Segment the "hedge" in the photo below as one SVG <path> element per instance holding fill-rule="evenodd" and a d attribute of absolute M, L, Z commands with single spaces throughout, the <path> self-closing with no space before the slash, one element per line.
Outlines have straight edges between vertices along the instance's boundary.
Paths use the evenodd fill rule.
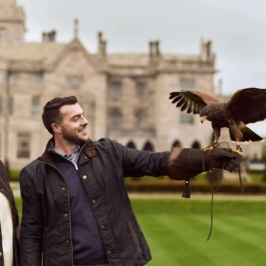
<path fill-rule="evenodd" d="M 126 180 L 126 185 L 129 192 L 178 192 L 182 193 L 184 186 L 184 181 L 164 180 L 158 179 L 153 180 L 142 180 L 138 181 L 132 180 Z M 191 193 L 211 193 L 211 187 L 210 183 L 206 180 L 194 180 L 190 182 L 190 187 Z M 222 181 L 220 188 L 218 192 L 220 193 L 237 194 L 242 194 L 239 182 Z M 259 194 L 266 193 L 266 183 L 251 183 L 243 182 L 244 193 L 249 194 Z M 218 186 L 217 181 L 214 185 L 214 191 Z"/>

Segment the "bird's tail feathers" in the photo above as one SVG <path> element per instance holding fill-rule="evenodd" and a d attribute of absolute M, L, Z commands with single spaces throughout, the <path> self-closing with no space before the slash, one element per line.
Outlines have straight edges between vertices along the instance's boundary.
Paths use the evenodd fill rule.
<path fill-rule="evenodd" d="M 249 128 L 243 123 L 241 123 L 239 127 L 243 135 L 242 141 L 240 142 L 263 142 L 264 140 L 263 138 L 258 135 Z M 234 135 L 230 129 L 229 127 L 229 129 L 230 137 L 233 142 L 237 141 L 236 140 Z"/>

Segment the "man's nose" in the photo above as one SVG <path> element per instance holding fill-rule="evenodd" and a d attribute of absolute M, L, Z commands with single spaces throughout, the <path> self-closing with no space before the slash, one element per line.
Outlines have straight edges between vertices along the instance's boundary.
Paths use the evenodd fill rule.
<path fill-rule="evenodd" d="M 84 117 L 83 116 L 82 125 L 88 125 L 89 124 L 88 120 Z"/>

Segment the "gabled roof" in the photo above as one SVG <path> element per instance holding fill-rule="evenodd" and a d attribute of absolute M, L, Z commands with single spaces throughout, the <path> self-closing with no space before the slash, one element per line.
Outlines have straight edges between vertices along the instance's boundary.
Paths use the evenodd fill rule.
<path fill-rule="evenodd" d="M 82 52 L 87 59 L 91 65 L 95 65 L 93 58 L 94 57 L 91 57 L 87 51 L 81 43 L 77 37 L 75 37 L 70 43 L 65 45 L 57 55 L 53 57 L 54 58 L 50 61 L 45 62 L 46 67 L 47 65 L 47 70 L 51 71 L 52 70 L 53 70 L 68 53 L 73 50 L 78 50 Z"/>

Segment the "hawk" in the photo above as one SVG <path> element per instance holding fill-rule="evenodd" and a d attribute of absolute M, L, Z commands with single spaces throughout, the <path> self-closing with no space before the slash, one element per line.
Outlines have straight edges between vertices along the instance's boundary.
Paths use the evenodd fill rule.
<path fill-rule="evenodd" d="M 182 112 L 187 109 L 187 113 L 199 114 L 201 122 L 203 123 L 205 119 L 211 121 L 214 134 L 214 138 L 213 147 L 217 146 L 218 141 L 221 133 L 221 128 L 229 128 L 230 137 L 232 141 L 236 142 L 238 151 L 241 151 L 240 143 L 247 142 L 260 142 L 264 141 L 263 138 L 258 135 L 246 126 L 246 124 L 253 123 L 266 119 L 266 89 L 252 88 L 247 88 L 236 91 L 232 96 L 228 102 L 220 102 L 214 97 L 200 91 L 183 91 L 170 93 L 169 99 L 172 100 L 172 103 L 176 103 L 176 107 L 180 107 Z"/>

